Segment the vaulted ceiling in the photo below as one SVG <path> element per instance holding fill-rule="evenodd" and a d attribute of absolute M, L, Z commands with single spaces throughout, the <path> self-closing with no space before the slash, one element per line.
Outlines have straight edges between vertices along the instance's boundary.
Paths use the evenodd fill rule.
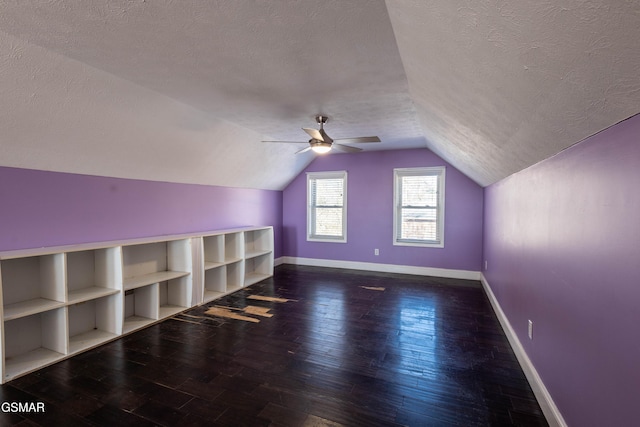
<path fill-rule="evenodd" d="M 556 1 L 364 0 L 199 1 L 195 0 L 46 1 L 20 2 L 1 0 L 0 5 L 0 127 L 0 165 L 141 179 L 282 190 L 313 158 L 313 153 L 293 154 L 305 144 L 261 143 L 265 139 L 306 141 L 302 127 L 315 127 L 314 116 L 320 113 L 331 117 L 326 129 L 333 138 L 378 135 L 383 143 L 366 145 L 366 149 L 394 149 L 428 147 L 483 186 L 498 181 L 640 111 L 640 4 L 635 1 Z"/>

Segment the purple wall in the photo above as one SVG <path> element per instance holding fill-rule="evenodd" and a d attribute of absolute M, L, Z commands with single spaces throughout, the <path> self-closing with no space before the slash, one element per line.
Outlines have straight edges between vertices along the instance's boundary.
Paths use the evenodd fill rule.
<path fill-rule="evenodd" d="M 367 262 L 464 270 L 479 271 L 481 266 L 483 193 L 482 188 L 427 149 L 363 152 L 355 154 L 339 154 L 317 157 L 304 172 L 347 170 L 348 174 L 347 243 L 306 242 L 306 174 L 302 172 L 283 192 L 283 229 L 284 255 L 296 257 Z M 393 168 L 439 166 L 446 165 L 445 212 L 445 248 L 421 248 L 393 245 Z M 380 249 L 380 256 L 374 256 L 374 248 Z"/>
<path fill-rule="evenodd" d="M 275 245 L 275 257 L 281 256 L 282 192 L 272 191 L 111 178 L 0 167 L 0 250 L 7 250 L 173 234 L 230 228 L 249 225 L 274 225 Z"/>
<path fill-rule="evenodd" d="M 640 341 L 638 331 L 640 323 L 640 114 L 606 130 L 557 155 L 485 189 L 484 257 L 488 262 L 488 269 L 484 274 L 531 360 L 569 426 L 629 426 L 638 424 L 637 404 L 640 393 Z M 534 339 L 529 341 L 527 334 L 527 319 L 534 321 Z"/>

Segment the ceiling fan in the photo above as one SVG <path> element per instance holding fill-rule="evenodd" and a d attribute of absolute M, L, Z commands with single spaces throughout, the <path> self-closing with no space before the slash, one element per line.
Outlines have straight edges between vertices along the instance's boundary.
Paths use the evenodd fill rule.
<path fill-rule="evenodd" d="M 340 143 L 377 143 L 382 141 L 376 136 L 348 138 L 333 139 L 328 136 L 324 130 L 323 126 L 329 121 L 327 116 L 317 115 L 316 120 L 320 127 L 319 129 L 307 128 L 301 128 L 312 138 L 308 141 L 309 146 L 296 152 L 296 154 L 302 153 L 311 150 L 320 154 L 326 153 L 334 149 L 341 151 L 351 153 L 361 151 L 363 149 L 344 145 Z M 304 141 L 264 141 L 262 142 L 293 143 L 301 143 Z"/>

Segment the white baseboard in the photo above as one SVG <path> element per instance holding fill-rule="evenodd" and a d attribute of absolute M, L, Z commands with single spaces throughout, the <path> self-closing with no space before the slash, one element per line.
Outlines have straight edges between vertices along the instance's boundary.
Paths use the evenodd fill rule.
<path fill-rule="evenodd" d="M 513 350 L 529 382 L 541 408 L 548 422 L 551 427 L 567 427 L 567 425 L 531 361 L 525 351 L 513 328 L 498 302 L 489 285 L 485 277 L 481 274 L 481 282 L 486 293 Z"/>
<path fill-rule="evenodd" d="M 276 267 L 284 263 L 284 261 L 283 261 L 285 257 L 279 257 L 274 259 L 274 267 Z"/>
<path fill-rule="evenodd" d="M 285 257 L 278 258 L 281 264 L 291 264 L 313 266 L 350 269 L 380 272 L 395 273 L 419 275 L 461 279 L 474 280 L 480 280 L 481 275 L 479 271 L 458 270 L 437 268 L 375 263 L 349 261 L 303 258 L 297 257 Z"/>

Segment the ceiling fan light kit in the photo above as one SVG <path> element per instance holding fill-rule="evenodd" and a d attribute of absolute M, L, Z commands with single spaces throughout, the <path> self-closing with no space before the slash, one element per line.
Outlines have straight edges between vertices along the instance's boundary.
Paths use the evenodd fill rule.
<path fill-rule="evenodd" d="M 320 154 L 324 154 L 329 152 L 333 149 L 340 151 L 353 153 L 354 152 L 362 151 L 362 149 L 336 143 L 335 141 L 342 141 L 346 143 L 376 143 L 381 142 L 377 136 L 345 138 L 334 140 L 328 136 L 324 130 L 323 126 L 328 120 L 328 116 L 318 115 L 316 118 L 316 122 L 320 125 L 320 129 L 306 128 L 302 128 L 311 138 L 308 142 L 309 146 L 296 152 L 296 154 L 302 153 L 311 150 L 316 153 Z M 292 143 L 301 143 L 304 141 L 262 141 L 265 142 Z"/>
<path fill-rule="evenodd" d="M 321 154 L 328 153 L 331 149 L 331 143 L 326 142 L 317 140 L 311 140 L 310 142 L 311 150 L 315 152 L 316 153 Z"/>

